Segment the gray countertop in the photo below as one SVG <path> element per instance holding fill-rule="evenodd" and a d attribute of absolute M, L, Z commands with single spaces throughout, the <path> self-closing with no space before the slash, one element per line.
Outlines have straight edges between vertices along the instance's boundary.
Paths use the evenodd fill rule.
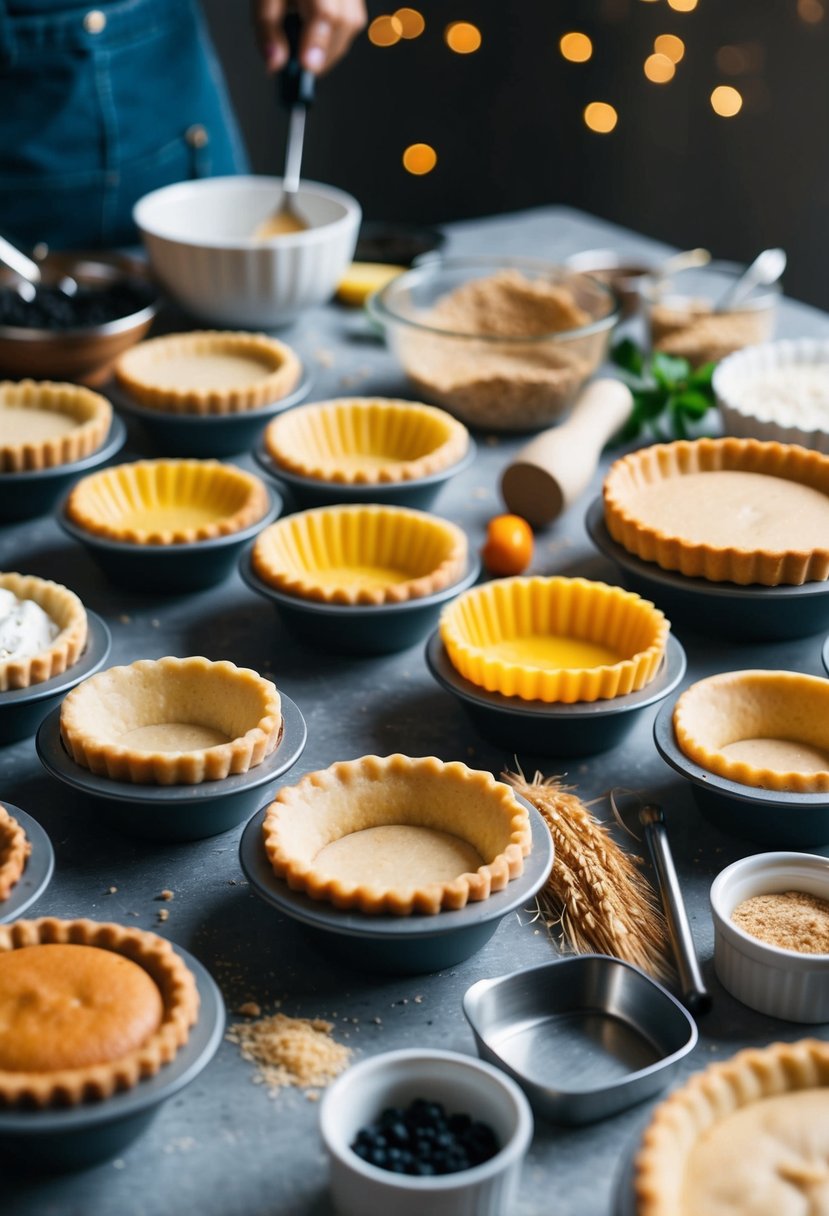
<path fill-rule="evenodd" d="M 295 1016 L 328 1016 L 359 1056 L 411 1045 L 475 1051 L 460 1000 L 469 983 L 553 958 L 557 947 L 528 916 L 508 918 L 481 953 L 448 972 L 416 978 L 378 978 L 345 970 L 316 951 L 297 926 L 260 902 L 247 888 L 237 861 L 239 830 L 200 842 L 171 845 L 138 842 L 114 833 L 90 805 L 45 776 L 31 740 L 0 750 L 0 797 L 20 806 L 43 824 L 55 844 L 58 864 L 52 885 L 30 914 L 117 920 L 160 932 L 202 959 L 222 987 L 230 1011 L 248 999 Z M 0 568 L 31 572 L 66 583 L 109 622 L 113 635 L 112 664 L 171 654 L 227 659 L 268 674 L 300 706 L 308 725 L 308 749 L 287 779 L 366 753 L 433 754 L 499 772 L 514 759 L 478 737 L 455 700 L 441 691 L 427 673 L 421 646 L 392 657 L 350 658 L 319 654 L 286 636 L 273 610 L 234 576 L 219 588 L 165 601 L 120 591 L 107 583 L 89 557 L 47 518 L 5 528 L 0 535 Z M 213 1216 L 328 1216 L 326 1168 L 317 1130 L 317 1106 L 296 1090 L 270 1100 L 233 1044 L 224 1043 L 212 1065 L 193 1085 L 165 1106 L 150 1130 L 120 1158 L 78 1174 L 52 1178 L 3 1178 L 0 1209 L 9 1216 L 164 1216 L 177 1212 Z M 683 1064 L 682 1077 L 740 1048 L 815 1032 L 752 1013 L 724 993 L 713 974 L 708 888 L 715 873 L 755 847 L 721 834 L 698 816 L 688 788 L 657 756 L 651 738 L 654 711 L 648 710 L 627 742 L 610 753 L 565 765 L 522 753 L 517 759 L 526 772 L 565 773 L 586 801 L 616 785 L 647 789 L 666 806 L 674 855 L 715 1008 L 702 1022 L 699 1045 Z M 616 1172 L 626 1162 L 650 1113 L 650 1103 L 583 1130 L 566 1130 L 538 1122 L 515 1215 L 609 1216 Z M 406 385 L 391 359 L 355 313 L 332 307 L 315 310 L 281 335 L 297 348 L 314 374 L 313 397 L 371 393 L 406 396 Z M 633 254 L 663 253 L 664 247 L 585 215 L 553 207 L 450 227 L 450 251 L 516 253 L 556 260 L 580 249 L 608 245 Z M 499 471 L 522 441 L 480 436 L 478 461 L 443 491 L 435 510 L 460 523 L 478 547 L 488 518 L 502 508 L 497 491 Z M 686 682 L 719 670 L 750 666 L 788 668 L 822 675 L 819 637 L 770 645 L 741 646 L 680 630 L 690 663 Z M 533 570 L 618 580 L 614 568 L 591 548 L 583 527 L 583 508 L 600 486 L 599 474 L 591 493 L 538 540 Z M 783 335 L 829 335 L 829 317 L 786 300 L 777 331 Z M 166 922 L 158 921 L 158 895 L 165 887 L 175 892 Z M 136 431 L 126 454 L 146 454 Z"/>

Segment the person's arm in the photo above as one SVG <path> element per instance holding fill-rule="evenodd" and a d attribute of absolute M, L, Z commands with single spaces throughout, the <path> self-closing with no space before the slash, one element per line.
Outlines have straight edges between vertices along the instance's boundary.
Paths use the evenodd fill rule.
<path fill-rule="evenodd" d="M 363 0 L 296 0 L 296 10 L 302 19 L 302 33 L 300 45 L 300 61 L 304 68 L 317 75 L 327 72 L 347 51 L 356 35 L 366 24 L 366 10 Z M 284 16 L 288 7 L 287 0 L 251 0 L 252 18 L 258 44 L 268 70 L 274 73 L 283 67 L 288 57 L 288 49 L 283 27 Z"/>

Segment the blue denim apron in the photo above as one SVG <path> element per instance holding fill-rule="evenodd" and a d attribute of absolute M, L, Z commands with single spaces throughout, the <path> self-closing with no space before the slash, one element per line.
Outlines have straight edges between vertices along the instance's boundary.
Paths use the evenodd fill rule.
<path fill-rule="evenodd" d="M 248 166 L 244 149 L 227 97 L 221 71 L 195 0 L 117 0 L 78 7 L 69 0 L 0 0 L 0 233 L 26 248 L 44 240 L 51 248 L 90 248 L 134 244 L 136 237 L 130 210 L 140 196 L 162 185 L 188 178 L 244 172 Z"/>

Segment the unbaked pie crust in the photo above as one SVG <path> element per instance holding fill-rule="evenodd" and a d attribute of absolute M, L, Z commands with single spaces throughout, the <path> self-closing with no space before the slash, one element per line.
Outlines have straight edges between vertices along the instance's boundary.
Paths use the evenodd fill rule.
<path fill-rule="evenodd" d="M 295 388 L 301 376 L 301 364 L 295 352 L 282 342 L 262 334 L 216 331 L 198 331 L 150 339 L 138 344 L 122 355 L 115 365 L 115 374 L 119 384 L 133 399 L 145 407 L 171 413 L 206 415 L 239 413 L 259 408 L 283 398 Z"/>
<path fill-rule="evenodd" d="M 744 585 L 795 585 L 829 578 L 829 456 L 794 445 L 730 438 L 680 441 L 643 448 L 614 462 L 604 482 L 605 523 L 613 539 L 639 558 L 684 575 Z"/>
<path fill-rule="evenodd" d="M 111 424 L 112 410 L 108 401 L 101 395 L 76 385 L 44 381 L 23 380 L 19 382 L 0 382 L 0 472 L 37 471 L 77 461 L 91 454 L 103 444 Z"/>
<path fill-rule="evenodd" d="M 86 611 L 77 595 L 62 585 L 35 576 L 9 572 L 0 574 L 0 588 L 9 590 L 20 600 L 33 600 L 59 627 L 60 631 L 47 648 L 32 657 L 0 659 L 0 692 L 26 688 L 45 681 L 63 673 L 79 659 L 86 645 L 88 628 Z"/>
<path fill-rule="evenodd" d="M 21 877 L 25 868 L 27 860 L 31 852 L 31 845 L 22 827 L 4 806 L 0 803 L 0 902 L 8 899 L 14 887 Z"/>
<path fill-rule="evenodd" d="M 185 1043 L 198 1016 L 199 998 L 194 976 L 168 942 L 152 933 L 111 923 L 45 918 L 0 926 L 0 1022 L 4 1031 L 0 1045 L 0 1107 L 41 1107 L 75 1105 L 88 1100 L 102 1100 L 157 1073 Z M 30 950 L 25 964 L 4 969 L 3 960 L 19 950 Z M 73 957 L 74 947 L 83 947 L 83 953 Z"/>
<path fill-rule="evenodd" d="M 523 872 L 523 858 L 532 850 L 529 815 L 506 785 L 459 762 L 444 763 L 434 757 L 412 758 L 397 754 L 384 758 L 369 756 L 305 776 L 296 786 L 282 789 L 267 811 L 263 825 L 264 850 L 276 875 L 313 898 L 372 915 L 434 914 L 485 899 Z"/>
<path fill-rule="evenodd" d="M 245 772 L 261 763 L 277 747 L 282 725 L 280 694 L 272 683 L 250 669 L 240 668 L 228 661 L 212 662 L 203 657 L 180 658 L 166 657 L 108 669 L 85 680 L 69 693 L 61 705 L 60 728 L 63 744 L 74 761 L 101 777 L 138 784 L 181 785 L 214 781 Z"/>

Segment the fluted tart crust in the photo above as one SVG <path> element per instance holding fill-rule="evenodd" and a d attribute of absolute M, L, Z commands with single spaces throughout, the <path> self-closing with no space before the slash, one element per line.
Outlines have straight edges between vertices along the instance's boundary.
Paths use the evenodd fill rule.
<path fill-rule="evenodd" d="M 104 443 L 111 423 L 112 411 L 110 404 L 103 396 L 77 385 L 46 381 L 23 380 L 19 382 L 0 382 L 0 472 L 36 471 L 73 462 L 90 455 Z"/>
<path fill-rule="evenodd" d="M 472 770 L 460 762 L 445 763 L 433 757 L 413 758 L 398 754 L 387 757 L 367 756 L 306 775 L 297 785 L 282 789 L 267 811 L 263 825 L 264 850 L 276 875 L 313 898 L 370 915 L 435 914 L 481 900 L 502 889 L 523 871 L 523 860 L 531 850 L 531 830 L 528 814 L 509 788 L 486 772 Z"/>
<path fill-rule="evenodd" d="M 80 683 L 63 701 L 60 714 L 60 737 L 73 760 L 97 775 L 135 784 L 188 785 L 217 780 L 248 771 L 261 763 L 277 746 L 282 726 L 280 695 L 272 682 L 254 672 L 227 661 L 212 662 L 202 657 L 168 658 L 145 660 L 101 672 Z"/>
<path fill-rule="evenodd" d="M 0 926 L 0 1022 L 5 1030 L 0 1040 L 0 1106 L 45 1108 L 105 1099 L 158 1073 L 186 1042 L 198 1015 L 199 999 L 194 977 L 170 943 L 152 933 L 111 923 L 45 918 Z"/>
<path fill-rule="evenodd" d="M 0 902 L 8 899 L 14 887 L 21 877 L 25 868 L 27 860 L 31 852 L 31 845 L 21 825 L 11 814 L 6 807 L 0 804 Z"/>
<path fill-rule="evenodd" d="M 142 406 L 169 413 L 208 415 L 242 413 L 278 401 L 296 387 L 302 372 L 300 360 L 291 347 L 263 334 L 217 331 L 195 331 L 151 339 L 138 344 L 122 354 L 115 366 L 115 374 L 120 387 Z"/>
<path fill-rule="evenodd" d="M 88 632 L 87 614 L 79 597 L 67 588 L 52 581 L 15 572 L 0 573 L 0 589 L 8 590 L 20 600 L 30 600 L 37 604 L 58 627 L 59 631 L 48 647 L 33 656 L 0 658 L 0 692 L 26 688 L 60 675 L 78 661 L 86 644 Z"/>
<path fill-rule="evenodd" d="M 688 576 L 742 585 L 757 584 L 772 586 L 826 580 L 829 576 L 829 456 L 799 446 L 748 439 L 727 438 L 680 441 L 643 448 L 614 462 L 604 482 L 604 509 L 607 528 L 614 540 L 641 559 Z"/>

